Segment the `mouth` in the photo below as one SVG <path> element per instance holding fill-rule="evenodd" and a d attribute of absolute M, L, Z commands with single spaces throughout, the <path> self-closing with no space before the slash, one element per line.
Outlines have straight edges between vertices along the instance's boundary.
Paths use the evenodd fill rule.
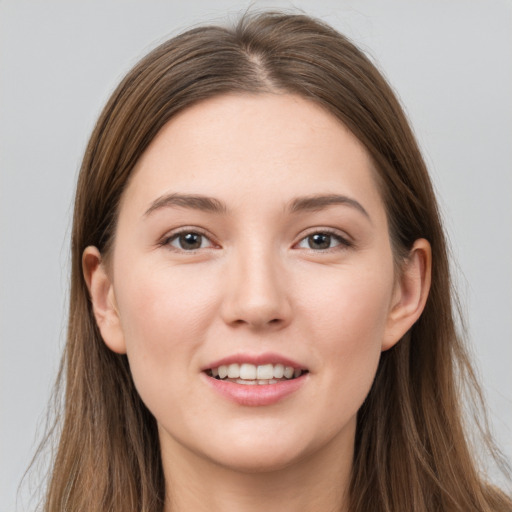
<path fill-rule="evenodd" d="M 249 363 L 232 363 L 211 368 L 204 371 L 208 377 L 222 381 L 245 385 L 273 385 L 296 379 L 307 373 L 308 370 L 280 364 L 270 364 L 256 365 Z"/>

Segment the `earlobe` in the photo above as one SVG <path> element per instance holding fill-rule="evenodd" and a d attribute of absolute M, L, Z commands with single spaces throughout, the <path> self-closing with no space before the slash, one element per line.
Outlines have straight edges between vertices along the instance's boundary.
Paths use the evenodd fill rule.
<path fill-rule="evenodd" d="M 99 250 L 95 247 L 89 246 L 84 251 L 82 258 L 82 265 L 84 276 L 89 292 L 96 321 L 105 344 L 114 352 L 122 354 L 126 353 L 126 348 L 115 297 L 113 285 L 101 257 Z"/>
<path fill-rule="evenodd" d="M 382 346 L 383 351 L 387 350 L 396 344 L 418 319 L 423 311 L 428 297 L 431 281 L 431 245 L 426 239 L 417 239 L 413 246 L 397 280 L 388 317 L 385 335 Z"/>

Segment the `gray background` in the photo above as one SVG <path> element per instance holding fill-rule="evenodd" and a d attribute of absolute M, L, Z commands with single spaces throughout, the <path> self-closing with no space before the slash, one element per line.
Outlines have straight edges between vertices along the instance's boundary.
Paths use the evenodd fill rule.
<path fill-rule="evenodd" d="M 224 20 L 248 8 L 249 2 L 220 0 L 208 1 L 119 0 L 57 1 L 0 0 L 0 512 L 15 511 L 16 488 L 42 434 L 46 406 L 65 336 L 69 232 L 73 189 L 82 153 L 96 117 L 113 88 L 130 66 L 157 43 L 196 23 Z M 512 149 L 512 0 L 332 1 L 297 0 L 294 4 L 282 1 L 252 2 L 253 7 L 299 8 L 324 19 L 352 38 L 378 62 L 405 105 L 430 168 L 438 193 L 453 249 L 459 285 L 470 328 L 472 346 L 484 386 L 496 436 L 509 457 L 512 453 Z M 18 510 L 29 510 L 27 486 L 18 502 Z"/>

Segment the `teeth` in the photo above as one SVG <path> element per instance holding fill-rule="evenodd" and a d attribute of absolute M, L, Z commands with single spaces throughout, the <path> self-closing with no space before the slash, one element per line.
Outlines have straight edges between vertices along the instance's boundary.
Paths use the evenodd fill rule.
<path fill-rule="evenodd" d="M 288 379 L 292 378 L 294 374 L 294 370 L 293 367 L 288 367 L 288 366 L 284 368 L 284 377 L 286 377 Z"/>
<path fill-rule="evenodd" d="M 240 379 L 251 380 L 255 380 L 257 376 L 257 367 L 251 364 L 242 364 L 240 367 Z"/>
<path fill-rule="evenodd" d="M 235 379 L 240 377 L 240 367 L 239 365 L 235 363 L 236 364 L 230 364 L 228 367 L 228 378 L 232 378 Z"/>
<path fill-rule="evenodd" d="M 224 379 L 228 374 L 228 368 L 226 365 L 222 365 L 218 367 L 218 376 L 221 378 L 219 379 Z"/>
<path fill-rule="evenodd" d="M 234 379 L 233 381 L 239 384 L 248 385 L 262 385 L 275 384 L 279 382 L 279 381 L 275 379 L 271 379 L 265 380 L 267 379 L 259 380 L 250 380 L 238 379 Z"/>
<path fill-rule="evenodd" d="M 237 383 L 250 384 L 273 384 L 284 378 L 290 379 L 299 377 L 303 372 L 302 370 L 280 364 L 268 364 L 256 366 L 252 364 L 246 363 L 240 364 L 235 363 L 227 365 L 222 365 L 217 368 L 211 368 L 211 376 L 215 378 L 225 379 L 227 378 Z"/>
<path fill-rule="evenodd" d="M 248 380 L 240 379 L 236 379 L 235 383 L 246 385 L 255 385 L 258 383 L 254 380 Z"/>
<path fill-rule="evenodd" d="M 272 379 L 274 375 L 273 374 L 273 366 L 272 364 L 268 364 L 266 365 L 261 365 L 257 367 L 257 379 L 260 380 L 265 380 Z"/>
<path fill-rule="evenodd" d="M 278 364 L 274 366 L 274 375 L 273 373 L 274 378 L 279 379 L 283 377 L 284 375 L 284 367 L 282 364 Z"/>

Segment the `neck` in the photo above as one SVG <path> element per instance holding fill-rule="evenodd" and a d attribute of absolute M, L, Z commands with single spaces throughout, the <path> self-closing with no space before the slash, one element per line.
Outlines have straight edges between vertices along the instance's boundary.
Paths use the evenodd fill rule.
<path fill-rule="evenodd" d="M 325 512 L 345 512 L 347 508 L 347 499 L 353 452 L 353 442 L 348 446 L 341 446 L 334 441 L 312 455 L 305 456 L 283 468 L 260 471 L 241 471 L 219 465 L 208 459 L 196 455 L 180 445 L 173 446 L 171 451 L 162 449 L 163 463 L 166 480 L 166 500 L 164 512 L 181 512 L 193 510 L 199 512 L 218 510 L 225 512 L 251 512 L 255 511 L 276 512 L 284 510 L 293 510 L 297 512 L 310 512 L 321 510 Z"/>

